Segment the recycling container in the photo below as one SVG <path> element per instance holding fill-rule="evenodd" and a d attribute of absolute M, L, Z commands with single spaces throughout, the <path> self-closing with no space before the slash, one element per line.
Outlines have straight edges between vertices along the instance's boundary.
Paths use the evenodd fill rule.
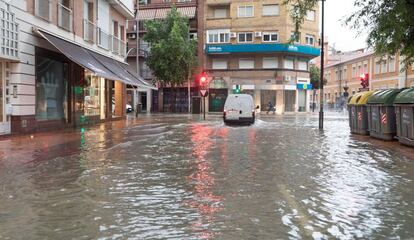
<path fill-rule="evenodd" d="M 414 88 L 410 88 L 403 91 L 397 96 L 394 102 L 395 109 L 396 113 L 397 137 L 400 143 L 410 146 L 414 147 Z"/>
<path fill-rule="evenodd" d="M 349 121 L 351 133 L 363 135 L 369 135 L 368 115 L 367 112 L 366 104 L 368 99 L 373 93 L 373 91 L 368 91 L 364 92 L 361 92 L 354 95 L 349 99 L 348 103 L 349 117 Z"/>
<path fill-rule="evenodd" d="M 396 119 L 395 112 L 394 101 L 397 96 L 402 90 L 400 89 L 388 89 L 384 90 L 380 90 L 374 93 L 368 98 L 367 103 L 368 123 L 370 136 L 380 139 L 388 141 L 394 140 L 394 138 L 396 135 Z"/>

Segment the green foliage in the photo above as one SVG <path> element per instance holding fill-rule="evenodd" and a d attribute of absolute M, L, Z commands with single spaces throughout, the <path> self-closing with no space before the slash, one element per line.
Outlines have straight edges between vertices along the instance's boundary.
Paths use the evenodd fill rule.
<path fill-rule="evenodd" d="M 369 47 L 373 47 L 378 54 L 383 55 L 388 54 L 392 55 L 399 53 L 404 56 L 405 66 L 414 61 L 414 0 L 354 0 L 355 12 L 348 17 L 345 22 L 351 27 L 358 30 L 360 33 L 364 32 L 368 33 L 367 43 Z M 295 26 L 295 32 L 298 33 L 300 28 L 304 21 L 307 11 L 312 9 L 320 2 L 317 0 L 284 0 L 283 3 L 294 7 L 291 11 L 291 16 Z M 337 1 L 335 0 L 326 0 L 329 1 Z"/>
<path fill-rule="evenodd" d="M 354 5 L 357 10 L 346 19 L 347 24 L 361 32 L 366 31 L 368 32 L 367 42 L 369 46 L 374 48 L 377 53 L 383 55 L 388 54 L 392 55 L 399 53 L 405 57 L 405 63 L 407 67 L 414 57 L 414 0 L 355 0 Z"/>
<path fill-rule="evenodd" d="M 197 46 L 196 40 L 189 39 L 189 22 L 187 18 L 181 16 L 174 6 L 171 11 L 165 19 L 161 20 L 153 20 L 145 22 L 145 27 L 147 31 L 143 39 L 149 43 L 150 49 L 146 63 L 162 86 L 169 86 L 173 87 L 181 85 L 187 81 L 192 70 L 197 64 L 196 54 Z"/>
<path fill-rule="evenodd" d="M 319 89 L 320 74 L 320 70 L 319 68 L 315 66 L 311 66 L 310 69 L 310 81 L 314 89 Z M 325 86 L 325 83 L 324 84 Z"/>

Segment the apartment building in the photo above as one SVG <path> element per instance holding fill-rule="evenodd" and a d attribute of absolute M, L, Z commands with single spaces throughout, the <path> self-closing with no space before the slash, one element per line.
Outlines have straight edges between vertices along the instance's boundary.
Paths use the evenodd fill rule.
<path fill-rule="evenodd" d="M 164 19 L 171 10 L 173 4 L 181 15 L 189 19 L 190 33 L 190 38 L 197 38 L 198 32 L 200 28 L 197 13 L 197 0 L 139 0 L 136 9 L 137 7 L 138 30 L 134 20 L 129 22 L 127 30 L 128 42 L 128 61 L 132 67 L 133 65 L 136 72 L 137 67 L 140 75 L 150 84 L 157 85 L 156 81 L 151 71 L 145 62 L 150 50 L 148 43 L 143 40 L 146 31 L 144 27 L 145 21 L 158 19 L 159 20 Z M 142 105 L 144 111 L 161 112 L 168 112 L 173 109 L 177 112 L 187 112 L 189 103 L 188 99 L 188 87 L 186 83 L 185 85 L 176 89 L 177 93 L 175 102 L 176 106 L 172 108 L 172 93 L 171 88 L 165 87 L 156 91 L 139 92 L 138 100 Z M 194 80 L 191 84 L 190 97 L 195 96 L 197 92 Z M 138 51 L 136 50 L 137 40 L 138 38 Z M 136 57 L 138 53 L 138 58 Z"/>
<path fill-rule="evenodd" d="M 327 82 L 324 91 L 324 102 L 331 107 L 342 107 L 346 102 L 345 90 L 350 96 L 360 91 L 368 90 L 362 88 L 361 81 L 361 77 L 368 77 L 369 83 L 369 90 L 373 90 L 410 87 L 414 86 L 414 66 L 411 66 L 407 69 L 404 68 L 404 64 L 402 62 L 402 57 L 398 55 L 394 56 L 378 56 L 372 51 L 368 51 L 357 54 L 345 56 L 339 61 L 335 63 L 329 64 L 325 67 L 325 78 Z"/>
<path fill-rule="evenodd" d="M 204 55 L 202 62 L 204 71 L 208 72 L 209 80 L 209 93 L 208 110 L 213 113 L 222 111 L 227 95 L 234 92 L 248 93 L 254 97 L 256 105 L 260 106 L 261 110 L 266 110 L 269 101 L 275 105 L 279 114 L 290 112 L 304 112 L 309 111 L 310 91 L 313 87 L 310 83 L 309 64 L 310 60 L 320 55 L 319 44 L 319 8 L 309 11 L 298 35 L 295 35 L 295 28 L 290 16 L 291 6 L 282 5 L 282 1 L 274 0 L 205 0 L 199 7 L 203 14 L 203 34 L 199 36 L 200 41 L 203 41 Z"/>
<path fill-rule="evenodd" d="M 126 20 L 134 17 L 132 0 L 22 0 L 8 1 L 0 0 L 1 31 L 0 78 L 1 93 L 0 98 L 0 134 L 21 133 L 76 126 L 125 117 L 126 86 L 150 87 L 133 73 L 125 62 L 126 52 Z"/>

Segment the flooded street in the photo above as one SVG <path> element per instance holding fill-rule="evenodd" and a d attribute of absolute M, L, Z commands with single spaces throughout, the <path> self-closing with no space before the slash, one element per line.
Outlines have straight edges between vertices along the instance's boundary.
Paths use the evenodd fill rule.
<path fill-rule="evenodd" d="M 335 238 L 344 239 L 406 239 L 414 236 L 414 149 L 402 146 L 397 143 L 386 143 L 365 137 L 350 135 L 346 115 L 327 114 L 324 133 L 317 130 L 318 120 L 316 115 L 289 116 L 282 117 L 264 116 L 252 126 L 233 127 L 225 126 L 219 116 L 209 116 L 207 121 L 202 121 L 199 116 L 181 115 L 155 115 L 115 122 L 89 128 L 0 139 L 0 239 L 329 239 Z"/>

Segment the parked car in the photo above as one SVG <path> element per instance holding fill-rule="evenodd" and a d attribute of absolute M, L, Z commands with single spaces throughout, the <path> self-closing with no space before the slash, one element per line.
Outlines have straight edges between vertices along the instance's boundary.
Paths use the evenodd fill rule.
<path fill-rule="evenodd" d="M 255 109 L 253 99 L 251 95 L 247 94 L 230 94 L 227 98 L 224 106 L 223 119 L 224 123 L 229 124 L 253 124 L 255 121 Z"/>
<path fill-rule="evenodd" d="M 126 113 L 130 113 L 133 112 L 133 108 L 132 107 L 130 104 L 126 104 L 126 109 L 125 107 Z M 115 103 L 116 102 L 112 101 L 112 113 L 116 112 L 115 111 Z"/>

